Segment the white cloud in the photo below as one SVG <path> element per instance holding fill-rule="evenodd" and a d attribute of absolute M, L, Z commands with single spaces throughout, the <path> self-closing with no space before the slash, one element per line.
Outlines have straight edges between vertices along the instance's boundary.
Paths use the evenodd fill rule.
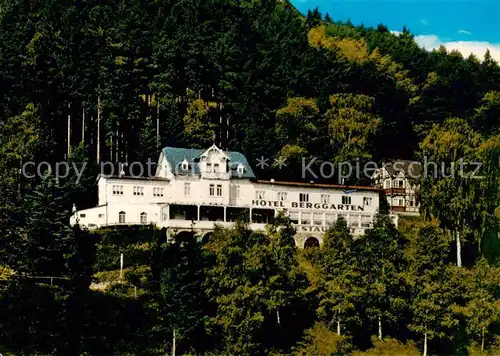
<path fill-rule="evenodd" d="M 475 41 L 452 41 L 448 42 L 441 40 L 437 35 L 422 35 L 418 36 L 415 36 L 416 43 L 427 50 L 437 49 L 442 45 L 449 51 L 456 50 L 460 52 L 464 57 L 468 57 L 472 52 L 478 59 L 482 60 L 487 49 L 489 49 L 493 59 L 500 63 L 500 43 L 495 44 L 487 42 Z"/>
<path fill-rule="evenodd" d="M 427 20 L 425 19 L 420 19 L 419 22 L 423 25 L 425 26 L 429 24 Z"/>
<path fill-rule="evenodd" d="M 458 30 L 457 33 L 460 34 L 470 35 L 472 34 L 471 32 L 467 30 L 461 29 L 462 30 Z"/>
<path fill-rule="evenodd" d="M 390 31 L 390 33 L 394 34 L 395 36 L 399 36 L 403 33 L 402 32 L 398 31 Z"/>

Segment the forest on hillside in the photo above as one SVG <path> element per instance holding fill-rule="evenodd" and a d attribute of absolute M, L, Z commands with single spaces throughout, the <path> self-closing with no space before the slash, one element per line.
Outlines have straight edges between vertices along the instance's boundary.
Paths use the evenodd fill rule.
<path fill-rule="evenodd" d="M 376 29 L 338 22 L 316 10 L 302 15 L 286 0 L 200 0 L 137 1 L 0 0 L 0 354 L 244 354 L 365 355 L 416 354 L 498 354 L 500 348 L 500 271 L 500 68 L 487 51 L 483 59 L 441 49 L 429 52 L 419 48 L 408 28 L 396 35 L 381 24 Z M 421 178 L 419 197 L 421 218 L 406 221 L 396 230 L 382 210 L 373 230 L 354 241 L 341 219 L 326 234 L 322 248 L 298 252 L 293 243 L 293 228 L 286 217 L 279 218 L 264 235 L 250 231 L 243 221 L 228 230 L 218 229 L 209 243 L 201 243 L 195 238 L 166 244 L 162 232 L 150 227 L 89 232 L 68 226 L 73 204 L 79 209 L 96 205 L 95 177 L 99 172 L 99 162 L 155 161 L 162 147 L 208 147 L 214 142 L 225 149 L 243 152 L 254 168 L 259 157 L 277 157 L 287 162 L 287 169 L 278 171 L 272 166 L 255 171 L 259 177 L 302 181 L 302 158 L 316 158 L 315 164 L 358 160 L 411 159 L 443 163 L 441 174 Z M 61 179 L 50 174 L 30 178 L 20 173 L 25 162 L 88 164 L 78 185 L 73 174 Z M 118 267 L 120 253 L 125 253 L 126 271 L 119 284 Z M 106 290 L 88 289 L 92 283 L 109 283 Z M 470 162 L 481 162 L 480 172 L 474 172 Z M 452 174 L 466 162 L 461 174 Z"/>

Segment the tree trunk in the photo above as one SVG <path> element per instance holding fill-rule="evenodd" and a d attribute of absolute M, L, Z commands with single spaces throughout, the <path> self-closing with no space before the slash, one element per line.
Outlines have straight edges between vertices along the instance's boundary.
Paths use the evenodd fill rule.
<path fill-rule="evenodd" d="M 484 351 L 485 337 L 485 329 L 483 326 L 482 331 L 481 346 L 481 353 L 485 352 Z"/>
<path fill-rule="evenodd" d="M 98 96 L 97 113 L 97 147 L 96 158 L 98 165 L 100 162 L 100 127 L 101 111 L 101 107 L 100 96 Z"/>
<path fill-rule="evenodd" d="M 457 230 L 456 235 L 456 239 L 457 257 L 457 265 L 458 267 L 462 267 L 461 249 L 460 233 Z"/>
<path fill-rule="evenodd" d="M 160 138 L 159 140 L 160 134 L 159 135 L 160 123 L 160 115 L 159 117 L 160 110 L 159 99 L 158 94 L 156 99 L 157 101 L 157 106 L 156 125 L 156 145 L 157 149 L 159 149 L 160 143 Z"/>
<path fill-rule="evenodd" d="M 382 325 L 381 318 L 379 315 L 378 320 L 378 337 L 381 341 L 382 339 Z"/>
<path fill-rule="evenodd" d="M 338 319 L 337 322 L 337 333 L 340 337 L 341 333 L 341 328 L 340 319 Z"/>
<path fill-rule="evenodd" d="M 424 335 L 424 345 L 423 356 L 427 356 L 427 330 L 425 330 Z"/>
<path fill-rule="evenodd" d="M 85 116 L 86 112 L 85 111 L 85 107 L 83 107 L 82 112 L 82 139 L 81 141 L 83 146 L 85 143 Z"/>
<path fill-rule="evenodd" d="M 176 354 L 176 330 L 174 326 L 173 332 L 172 347 L 172 356 L 175 356 Z"/>
<path fill-rule="evenodd" d="M 110 139 L 110 160 L 113 161 L 114 153 L 114 146 L 113 133 L 111 130 Z"/>
<path fill-rule="evenodd" d="M 71 154 L 71 103 L 68 103 L 68 112 L 67 131 L 67 157 L 69 160 L 69 158 Z"/>

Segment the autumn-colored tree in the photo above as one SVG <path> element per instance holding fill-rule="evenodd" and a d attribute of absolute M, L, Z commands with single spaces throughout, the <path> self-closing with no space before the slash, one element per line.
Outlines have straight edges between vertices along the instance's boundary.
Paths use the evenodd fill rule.
<path fill-rule="evenodd" d="M 330 143 L 335 154 L 335 162 L 342 162 L 359 158 L 371 158 L 370 148 L 372 144 L 370 140 L 374 135 L 379 124 L 380 120 L 373 112 L 374 99 L 365 95 L 341 94 L 337 94 L 330 97 L 331 108 L 325 113 L 325 117 L 328 123 L 328 128 L 330 136 Z"/>

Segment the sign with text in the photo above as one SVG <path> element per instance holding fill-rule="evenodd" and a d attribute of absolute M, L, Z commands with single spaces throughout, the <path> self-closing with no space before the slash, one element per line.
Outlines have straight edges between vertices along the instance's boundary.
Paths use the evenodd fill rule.
<path fill-rule="evenodd" d="M 327 226 L 304 225 L 294 225 L 297 229 L 297 232 L 317 232 L 324 233 L 328 231 L 329 227 Z M 357 230 L 353 228 L 350 229 L 350 230 L 352 234 L 353 233 Z"/>
<path fill-rule="evenodd" d="M 284 201 L 278 201 L 256 200 L 252 200 L 252 205 L 255 206 L 273 208 L 280 208 L 303 209 L 331 210 L 342 211 L 364 211 L 364 206 L 343 204 L 327 204 L 321 203 L 299 202 L 291 202 L 289 206 L 286 206 Z"/>

